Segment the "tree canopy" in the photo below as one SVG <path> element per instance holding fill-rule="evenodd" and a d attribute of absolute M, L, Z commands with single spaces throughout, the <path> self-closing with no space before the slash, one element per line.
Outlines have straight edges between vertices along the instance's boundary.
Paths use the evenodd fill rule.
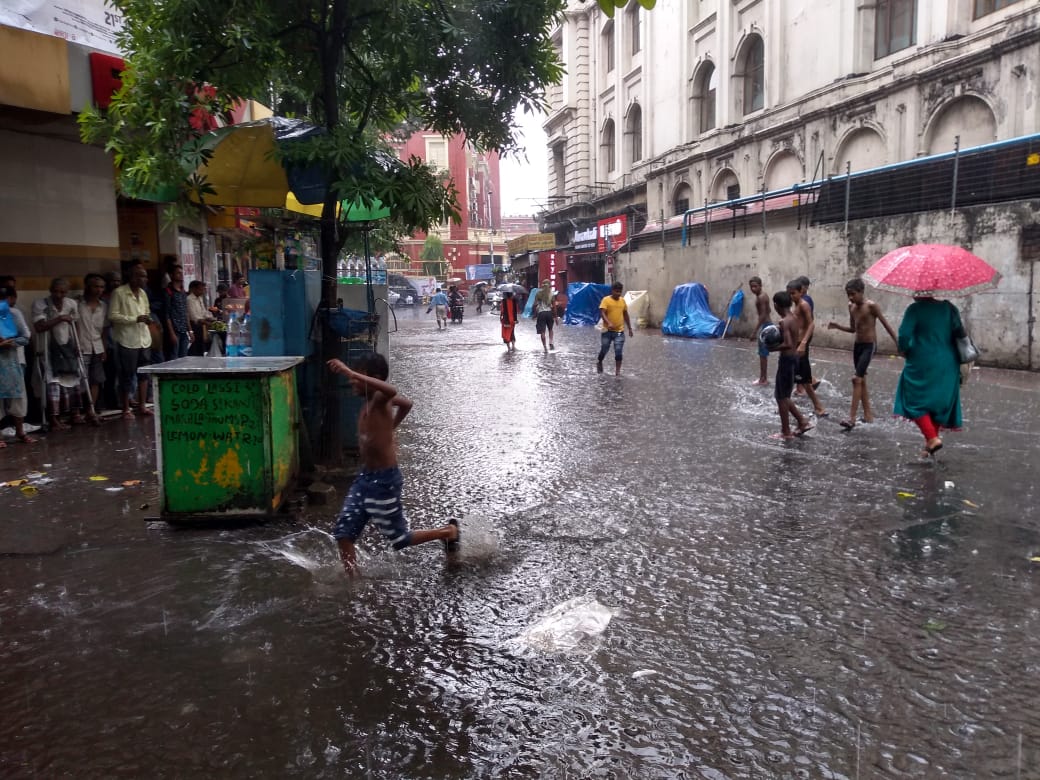
<path fill-rule="evenodd" d="M 328 175 L 327 215 L 339 200 L 382 201 L 406 229 L 424 229 L 458 215 L 454 188 L 416 158 L 397 163 L 393 142 L 422 127 L 448 135 L 461 133 L 478 148 L 515 152 L 512 119 L 515 110 L 542 111 L 546 106 L 546 86 L 560 81 L 563 72 L 549 37 L 564 6 L 563 0 L 237 0 L 233 4 L 201 0 L 113 0 L 125 19 L 120 41 L 127 63 L 120 89 L 106 112 L 89 111 L 80 116 L 84 140 L 103 143 L 113 154 L 127 189 L 140 191 L 175 184 L 182 199 L 206 197 L 205 174 L 187 178 L 184 173 L 206 159 L 207 152 L 192 143 L 206 132 L 208 116 L 228 118 L 236 100 L 252 99 L 270 107 L 279 115 L 307 120 L 327 132 L 293 146 L 288 163 L 319 163 Z"/>

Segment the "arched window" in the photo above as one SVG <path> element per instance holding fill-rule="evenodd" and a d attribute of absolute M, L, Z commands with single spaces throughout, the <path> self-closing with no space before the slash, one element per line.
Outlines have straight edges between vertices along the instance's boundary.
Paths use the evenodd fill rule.
<path fill-rule="evenodd" d="M 605 65 L 605 72 L 610 73 L 614 70 L 615 64 L 614 20 L 610 20 L 604 26 L 601 35 L 601 44 L 603 51 L 603 61 Z"/>
<path fill-rule="evenodd" d="M 764 108 L 764 44 L 762 38 L 757 35 L 753 35 L 747 46 L 743 66 L 743 111 L 745 115 Z"/>
<path fill-rule="evenodd" d="M 613 173 L 616 169 L 616 162 L 615 127 L 613 119 L 608 119 L 605 124 L 603 129 L 601 138 L 602 158 L 604 163 L 604 167 L 607 174 Z"/>
<path fill-rule="evenodd" d="M 718 71 L 713 64 L 707 63 L 702 67 L 698 82 L 698 132 L 703 133 L 716 128 L 716 114 L 718 77 Z"/>
<path fill-rule="evenodd" d="M 627 120 L 627 134 L 629 138 L 630 163 L 634 164 L 642 159 L 643 155 L 642 147 L 643 143 L 642 134 L 642 123 L 641 110 L 638 104 L 634 104 L 630 109 Z"/>
<path fill-rule="evenodd" d="M 634 2 L 628 15 L 630 38 L 630 55 L 637 55 L 641 50 L 641 25 L 640 6 Z"/>
<path fill-rule="evenodd" d="M 676 187 L 673 199 L 673 215 L 680 215 L 684 213 L 689 209 L 692 196 L 692 190 L 688 183 L 682 183 Z"/>

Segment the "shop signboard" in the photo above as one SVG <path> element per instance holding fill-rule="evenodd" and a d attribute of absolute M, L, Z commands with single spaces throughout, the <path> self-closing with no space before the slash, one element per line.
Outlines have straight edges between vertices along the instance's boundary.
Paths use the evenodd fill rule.
<path fill-rule="evenodd" d="M 36 0 L 27 2 L 5 2 L 0 5 L 0 24 L 38 33 L 85 45 L 90 48 L 113 54 L 121 54 L 116 38 L 123 26 L 122 12 L 106 0 Z"/>
<path fill-rule="evenodd" d="M 598 230 L 596 226 L 589 226 L 589 227 L 575 230 L 573 240 L 573 245 L 575 250 L 592 249 L 596 248 L 598 234 Z"/>
<path fill-rule="evenodd" d="M 627 219 L 624 214 L 606 219 L 597 221 L 597 251 L 602 252 L 613 252 L 626 243 L 627 239 Z"/>

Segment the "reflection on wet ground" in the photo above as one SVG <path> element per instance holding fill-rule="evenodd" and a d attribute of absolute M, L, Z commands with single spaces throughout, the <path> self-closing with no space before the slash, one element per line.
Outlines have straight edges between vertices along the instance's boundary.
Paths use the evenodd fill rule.
<path fill-rule="evenodd" d="M 598 334 L 590 328 L 563 328 L 554 353 L 542 354 L 531 323 L 521 325 L 517 354 L 505 354 L 493 316 L 474 317 L 471 307 L 464 323 L 440 333 L 422 311 L 401 313 L 392 342 L 392 380 L 417 403 L 400 433 L 406 504 L 415 527 L 438 523 L 453 510 L 464 515 L 465 554 L 452 566 L 435 545 L 392 554 L 372 535 L 362 550 L 363 580 L 346 583 L 327 532 L 330 522 L 211 531 L 178 531 L 141 519 L 154 511 L 155 486 L 112 493 L 82 478 L 88 472 L 122 480 L 153 472 L 148 424 L 113 422 L 74 445 L 52 437 L 33 454 L 13 446 L 4 451 L 0 480 L 43 469 L 57 480 L 32 499 L 4 487 L 0 632 L 0 766 L 5 776 L 594 777 L 1040 777 L 1040 667 L 1037 656 L 1040 527 L 1035 514 L 1040 385 L 1035 376 L 982 370 L 965 389 L 965 432 L 950 435 L 938 463 L 921 463 L 917 430 L 887 417 L 844 435 L 836 423 L 848 406 L 850 355 L 822 350 L 815 358 L 823 402 L 835 413 L 804 440 L 782 444 L 770 388 L 751 387 L 758 361 L 748 341 L 694 342 L 641 331 L 627 343 L 624 377 L 594 374 Z M 570 651 L 524 641 L 527 628 L 568 600 L 603 610 Z M 900 361 L 878 357 L 870 376 L 876 411 L 888 412 Z"/>

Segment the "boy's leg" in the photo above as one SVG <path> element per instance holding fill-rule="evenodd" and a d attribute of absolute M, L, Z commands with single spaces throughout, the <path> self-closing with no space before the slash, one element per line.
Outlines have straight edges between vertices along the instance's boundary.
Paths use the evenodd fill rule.
<path fill-rule="evenodd" d="M 822 406 L 815 391 L 810 383 L 800 385 L 804 392 L 811 402 L 813 406 L 815 414 L 819 417 L 823 417 L 827 414 L 825 410 Z"/>
<path fill-rule="evenodd" d="M 352 577 L 356 576 L 359 572 L 359 568 L 357 563 L 356 548 L 355 543 L 348 539 L 338 539 L 337 541 L 342 563 L 347 574 Z"/>
<path fill-rule="evenodd" d="M 863 412 L 863 417 L 864 421 L 870 423 L 874 422 L 874 416 L 870 404 L 869 395 L 866 377 L 864 376 L 861 381 L 861 400 Z"/>
<path fill-rule="evenodd" d="M 448 524 L 434 529 L 416 530 L 412 531 L 410 535 L 410 542 L 408 546 L 413 546 L 434 541 L 452 542 L 457 540 L 459 535 L 459 530 L 457 525 L 453 524 Z"/>
<path fill-rule="evenodd" d="M 759 356 L 760 370 L 760 375 L 757 384 L 764 386 L 768 384 L 767 374 L 768 368 L 768 359 L 764 356 Z"/>
<path fill-rule="evenodd" d="M 614 339 L 615 367 L 615 375 L 620 377 L 623 357 L 623 350 L 625 342 L 625 333 L 623 331 L 617 333 Z"/>
<path fill-rule="evenodd" d="M 852 378 L 852 397 L 849 417 L 847 421 L 850 424 L 846 427 L 852 428 L 855 424 L 857 419 L 857 413 L 861 400 L 863 389 L 863 379 L 857 375 Z"/>
<path fill-rule="evenodd" d="M 792 404 L 789 398 L 777 399 L 778 406 L 778 410 L 781 422 L 781 433 L 783 437 L 788 438 L 793 436 L 790 427 L 790 416 L 789 412 Z"/>

